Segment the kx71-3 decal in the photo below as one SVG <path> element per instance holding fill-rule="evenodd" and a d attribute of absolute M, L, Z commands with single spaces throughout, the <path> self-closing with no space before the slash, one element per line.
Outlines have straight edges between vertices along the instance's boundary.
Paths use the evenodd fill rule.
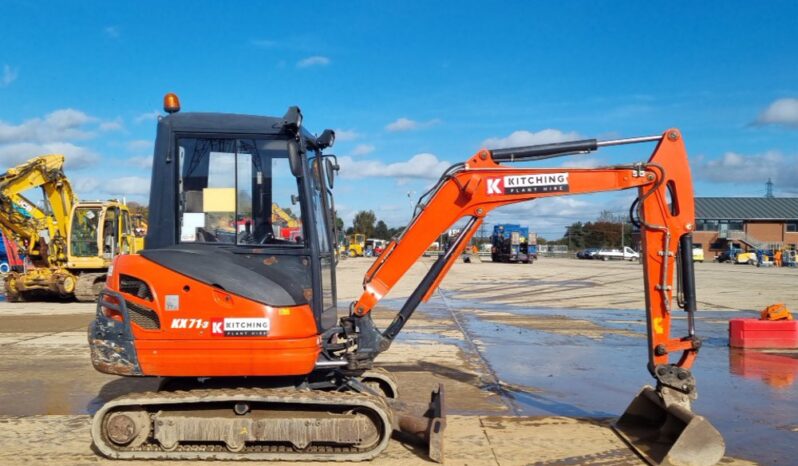
<path fill-rule="evenodd" d="M 171 329 L 211 329 L 211 335 L 216 336 L 232 337 L 255 336 L 267 336 L 270 329 L 270 318 L 213 318 L 209 321 L 204 319 L 188 318 L 177 318 L 171 320 Z"/>

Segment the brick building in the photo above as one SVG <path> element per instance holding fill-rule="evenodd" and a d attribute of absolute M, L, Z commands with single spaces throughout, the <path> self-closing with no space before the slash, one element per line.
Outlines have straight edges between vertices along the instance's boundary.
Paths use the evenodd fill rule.
<path fill-rule="evenodd" d="M 766 198 L 696 197 L 695 201 L 696 217 L 696 228 L 693 241 L 704 249 L 705 259 L 710 260 L 728 248 L 730 243 L 745 250 L 760 248 L 775 248 L 798 249 L 798 198 Z"/>

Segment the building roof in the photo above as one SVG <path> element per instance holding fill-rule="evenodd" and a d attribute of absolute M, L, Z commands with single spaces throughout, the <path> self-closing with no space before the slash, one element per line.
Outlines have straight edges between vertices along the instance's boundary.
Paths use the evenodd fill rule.
<path fill-rule="evenodd" d="M 788 198 L 768 198 L 760 197 L 754 198 L 732 197 L 695 197 L 696 219 L 761 220 L 798 220 L 798 197 Z"/>

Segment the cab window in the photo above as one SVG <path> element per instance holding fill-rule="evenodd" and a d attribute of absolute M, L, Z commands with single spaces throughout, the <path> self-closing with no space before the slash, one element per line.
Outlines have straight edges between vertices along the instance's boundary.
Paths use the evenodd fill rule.
<path fill-rule="evenodd" d="M 71 255 L 79 257 L 99 257 L 98 242 L 99 221 L 101 212 L 101 208 L 77 208 L 72 219 L 71 237 L 70 244 Z"/>
<path fill-rule="evenodd" d="M 290 173 L 286 141 L 267 139 L 197 138 L 178 138 L 180 211 L 180 242 L 222 243 L 248 245 L 276 245 L 291 246 L 304 245 L 302 214 L 299 199 L 298 180 Z"/>

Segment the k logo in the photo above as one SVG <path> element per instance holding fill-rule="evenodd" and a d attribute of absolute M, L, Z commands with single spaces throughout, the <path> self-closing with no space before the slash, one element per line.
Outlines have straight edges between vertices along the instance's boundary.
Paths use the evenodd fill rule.
<path fill-rule="evenodd" d="M 502 178 L 488 178 L 487 181 L 487 195 L 498 194 L 504 194 L 503 188 L 501 185 Z"/>

